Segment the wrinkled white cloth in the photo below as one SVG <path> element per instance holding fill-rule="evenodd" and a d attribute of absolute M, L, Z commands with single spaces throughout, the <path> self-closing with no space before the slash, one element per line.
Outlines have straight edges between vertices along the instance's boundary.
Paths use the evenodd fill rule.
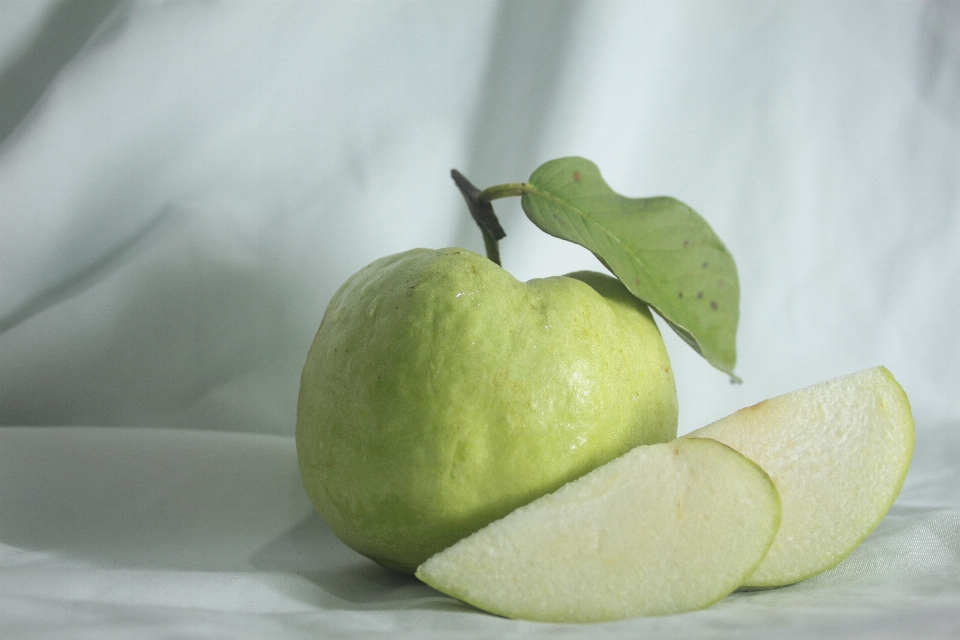
<path fill-rule="evenodd" d="M 0 427 L 0 528 L 0 623 L 4 638 L 340 638 L 582 637 L 587 638 L 955 638 L 960 631 L 960 434 L 958 424 L 918 442 L 914 465 L 898 501 L 879 527 L 839 567 L 797 585 L 768 591 L 735 593 L 707 610 L 680 615 L 593 625 L 555 625 L 512 621 L 484 614 L 435 592 L 413 578 L 391 573 L 352 551 L 337 540 L 308 503 L 300 484 L 292 437 L 188 430 L 69 427 Z"/>
<path fill-rule="evenodd" d="M 957 476 L 960 379 L 960 2 L 916 2 L 443 2 L 189 3 L 0 2 L 0 426 L 0 509 L 0 636 L 13 638 L 210 637 L 434 637 L 578 635 L 593 637 L 956 637 L 960 630 L 960 484 Z M 840 568 L 798 586 L 762 593 L 737 593 L 707 612 L 584 628 L 517 623 L 480 614 L 409 580 L 390 575 L 342 547 L 312 513 L 297 479 L 292 439 L 300 367 L 328 299 L 345 278 L 377 257 L 417 246 L 483 246 L 448 173 L 455 166 L 481 187 L 524 180 L 542 161 L 577 154 L 595 161 L 613 188 L 628 196 L 673 195 L 703 214 L 737 259 L 742 294 L 735 387 L 664 327 L 680 395 L 682 434 L 767 397 L 882 363 L 892 371 L 910 396 L 917 427 L 917 454 L 904 493 L 877 531 Z M 520 279 L 601 267 L 589 252 L 540 233 L 513 200 L 494 205 L 509 236 L 500 243 L 504 266 Z"/>

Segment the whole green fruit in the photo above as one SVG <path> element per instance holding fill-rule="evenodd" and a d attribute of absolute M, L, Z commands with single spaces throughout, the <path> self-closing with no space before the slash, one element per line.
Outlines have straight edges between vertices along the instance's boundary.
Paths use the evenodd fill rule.
<path fill-rule="evenodd" d="M 417 249 L 379 259 L 349 278 L 332 298 L 310 350 L 302 374 L 295 436 L 301 473 L 308 496 L 337 536 L 350 547 L 387 567 L 412 573 L 422 561 L 494 520 L 639 445 L 669 441 L 676 437 L 678 407 L 674 380 L 663 341 L 648 308 L 611 277 L 589 271 L 521 283 L 489 259 L 463 249 Z"/>

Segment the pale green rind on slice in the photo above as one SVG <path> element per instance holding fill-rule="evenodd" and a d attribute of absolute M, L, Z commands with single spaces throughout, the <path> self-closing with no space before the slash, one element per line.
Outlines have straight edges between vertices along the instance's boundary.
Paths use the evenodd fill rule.
<path fill-rule="evenodd" d="M 900 492 L 911 461 L 914 444 L 914 424 L 907 395 L 885 367 L 876 367 L 782 395 L 748 407 L 688 435 L 714 438 L 745 454 L 767 471 L 779 491 L 783 506 L 782 522 L 779 533 L 763 563 L 743 586 L 761 588 L 792 584 L 836 566 L 879 524 Z"/>
<path fill-rule="evenodd" d="M 512 618 L 551 622 L 594 622 L 653 615 L 666 615 L 707 607 L 734 591 L 759 565 L 775 535 L 780 521 L 780 500 L 767 475 L 756 464 L 723 444 L 707 439 L 680 439 L 672 442 L 639 447 L 551 493 L 515 511 L 426 560 L 415 575 L 433 588 L 489 612 Z"/>

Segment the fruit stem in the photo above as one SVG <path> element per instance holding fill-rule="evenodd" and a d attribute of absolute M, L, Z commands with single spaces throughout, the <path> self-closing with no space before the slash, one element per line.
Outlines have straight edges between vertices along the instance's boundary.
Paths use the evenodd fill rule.
<path fill-rule="evenodd" d="M 483 237 L 486 255 L 490 260 L 499 266 L 502 266 L 499 251 L 498 240 L 491 235 L 486 229 L 481 228 L 482 237 Z"/>
<path fill-rule="evenodd" d="M 501 265 L 499 252 L 498 241 L 506 236 L 495 214 L 489 200 L 481 199 L 482 192 L 456 169 L 451 169 L 451 176 L 461 193 L 475 222 L 480 229 L 483 236 L 486 253 L 488 258 L 497 265 Z"/>

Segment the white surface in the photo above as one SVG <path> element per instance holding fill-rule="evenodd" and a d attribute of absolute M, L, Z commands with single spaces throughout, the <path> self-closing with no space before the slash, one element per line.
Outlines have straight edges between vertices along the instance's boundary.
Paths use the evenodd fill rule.
<path fill-rule="evenodd" d="M 115 3 L 0 4 L 0 318 L 0 425 L 35 425 L 0 435 L 0 637 L 291 637 L 533 635 L 716 637 L 720 636 L 956 637 L 960 615 L 957 453 L 960 403 L 960 2 L 710 3 Z M 614 188 L 629 196 L 672 194 L 699 210 L 724 240 L 738 263 L 742 292 L 738 371 L 745 384 L 733 387 L 678 339 L 665 335 L 678 382 L 683 433 L 768 396 L 884 363 L 906 388 L 917 420 L 918 454 L 904 495 L 873 537 L 838 571 L 798 586 L 763 594 L 738 594 L 714 609 L 689 616 L 561 630 L 485 617 L 353 556 L 328 535 L 298 490 L 291 441 L 299 368 L 327 301 L 345 277 L 379 256 L 417 246 L 483 246 L 447 174 L 455 166 L 481 186 L 525 179 L 541 161 L 572 153 L 593 159 Z M 521 279 L 599 266 L 587 252 L 541 234 L 509 203 L 496 204 L 509 237 L 501 245 L 505 266 Z M 79 24 L 94 34 L 81 49 L 55 52 Z M 44 86 L 20 114 L 19 99 Z"/>
<path fill-rule="evenodd" d="M 5 638 L 372 638 L 529 637 L 638 638 L 837 638 L 956 638 L 960 629 L 960 477 L 956 464 L 960 451 L 960 431 L 955 424 L 918 443 L 914 466 L 899 500 L 875 532 L 838 568 L 797 585 L 764 592 L 737 593 L 707 610 L 682 615 L 585 626 L 524 623 L 486 615 L 443 596 L 410 577 L 395 575 L 341 545 L 314 513 L 299 484 L 292 437 L 175 430 L 73 427 L 0 429 L 0 635 Z"/>

